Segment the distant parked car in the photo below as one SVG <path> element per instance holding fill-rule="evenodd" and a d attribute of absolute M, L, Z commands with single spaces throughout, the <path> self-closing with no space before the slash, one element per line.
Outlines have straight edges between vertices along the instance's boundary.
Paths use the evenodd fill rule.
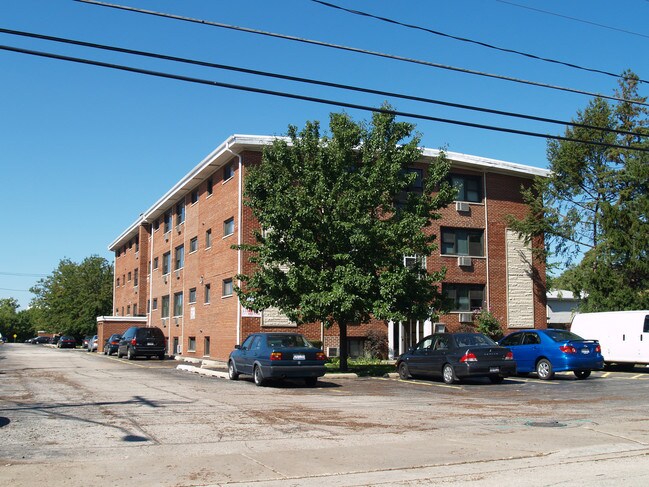
<path fill-rule="evenodd" d="M 506 346 L 513 352 L 519 373 L 525 373 L 536 372 L 539 379 L 546 380 L 551 379 L 556 371 L 572 371 L 578 379 L 585 379 L 590 376 L 592 370 L 601 370 L 604 366 L 604 360 L 599 343 L 595 340 L 585 340 L 579 336 L 569 331 L 557 329 L 549 329 L 545 330 L 528 330 L 515 332 L 498 341 L 501 345 Z"/>
<path fill-rule="evenodd" d="M 120 340 L 121 340 L 121 334 L 113 334 L 106 340 L 103 351 L 104 354 L 109 356 L 117 352 Z"/>
<path fill-rule="evenodd" d="M 89 342 L 92 338 L 92 336 L 85 336 L 82 340 L 82 348 L 86 349 L 88 348 L 88 344 Z"/>
<path fill-rule="evenodd" d="M 50 337 L 43 336 L 40 336 L 32 338 L 30 343 L 35 344 L 42 344 L 49 343 Z"/>
<path fill-rule="evenodd" d="M 87 347 L 87 351 L 90 352 L 96 351 L 98 348 L 97 341 L 99 336 L 95 335 L 90 339 L 89 339 Z"/>
<path fill-rule="evenodd" d="M 240 374 L 252 375 L 256 386 L 263 386 L 268 379 L 303 378 L 308 386 L 314 387 L 317 383 L 317 378 L 325 375 L 325 365 L 327 358 L 322 350 L 312 345 L 303 335 L 295 333 L 256 333 L 247 337 L 241 345 L 236 345 L 234 350 L 230 353 L 228 364 L 229 380 L 237 380 Z"/>
<path fill-rule="evenodd" d="M 122 336 L 119 343 L 117 351 L 117 357 L 127 356 L 128 360 L 132 360 L 139 356 L 147 356 L 145 357 L 157 356 L 160 360 L 164 360 L 166 348 L 166 340 L 162 330 L 156 327 L 130 327 Z"/>
<path fill-rule="evenodd" d="M 75 348 L 76 346 L 76 340 L 74 337 L 68 336 L 61 336 L 58 341 L 57 344 L 57 348 Z"/>
<path fill-rule="evenodd" d="M 57 345 L 61 337 L 62 336 L 56 335 L 49 338 L 47 343 Z"/>
<path fill-rule="evenodd" d="M 426 336 L 415 346 L 399 357 L 396 364 L 400 378 L 405 379 L 411 376 L 441 377 L 445 383 L 451 384 L 464 378 L 477 377 L 487 377 L 494 383 L 501 383 L 503 379 L 516 373 L 516 363 L 510 350 L 500 346 L 488 337 L 480 333 L 440 333 Z"/>

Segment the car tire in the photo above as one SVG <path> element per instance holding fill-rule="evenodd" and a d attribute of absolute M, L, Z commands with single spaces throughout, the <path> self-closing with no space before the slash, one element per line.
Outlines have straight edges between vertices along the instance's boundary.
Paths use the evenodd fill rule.
<path fill-rule="evenodd" d="M 122 356 L 119 351 L 119 347 L 116 353 L 117 358 L 121 358 Z"/>
<path fill-rule="evenodd" d="M 263 386 L 265 384 L 265 380 L 263 376 L 263 373 L 260 366 L 255 366 L 253 372 L 253 377 L 255 385 L 259 386 Z"/>
<path fill-rule="evenodd" d="M 159 361 L 160 360 L 165 360 L 165 354 L 164 352 L 160 354 L 158 356 Z"/>
<path fill-rule="evenodd" d="M 238 380 L 239 376 L 239 375 L 236 370 L 234 363 L 231 359 L 228 364 L 228 376 L 229 380 Z"/>
<path fill-rule="evenodd" d="M 305 381 L 306 386 L 311 387 L 315 387 L 317 384 L 317 377 L 307 377 L 306 376 Z"/>
<path fill-rule="evenodd" d="M 504 381 L 504 377 L 500 376 L 489 376 L 491 383 L 495 384 L 499 384 L 503 382 Z"/>
<path fill-rule="evenodd" d="M 452 365 L 447 363 L 448 364 L 445 364 L 442 370 L 442 375 L 443 381 L 447 384 L 452 384 L 457 381 Z"/>
<path fill-rule="evenodd" d="M 128 348 L 127 351 L 127 359 L 130 360 L 134 360 L 136 356 L 135 355 L 132 349 L 133 348 Z"/>
<path fill-rule="evenodd" d="M 408 380 L 411 376 L 409 371 L 408 366 L 405 362 L 401 362 L 399 365 L 398 370 L 399 378 L 403 380 Z"/>
<path fill-rule="evenodd" d="M 553 367 L 550 361 L 546 359 L 542 359 L 537 362 L 536 367 L 536 372 L 539 379 L 544 380 L 550 380 L 554 375 Z"/>
<path fill-rule="evenodd" d="M 573 372 L 577 379 L 582 380 L 586 379 L 591 375 L 591 371 L 589 370 L 577 370 Z"/>

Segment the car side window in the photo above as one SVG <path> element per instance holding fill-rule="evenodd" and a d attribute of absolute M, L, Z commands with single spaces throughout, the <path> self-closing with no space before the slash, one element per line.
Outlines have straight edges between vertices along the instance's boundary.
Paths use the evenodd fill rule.
<path fill-rule="evenodd" d="M 427 350 L 431 348 L 433 344 L 433 337 L 429 337 L 425 339 L 418 345 L 417 350 Z"/>
<path fill-rule="evenodd" d="M 262 347 L 262 337 L 260 336 L 256 336 L 253 341 L 251 347 L 252 350 L 260 350 Z"/>
<path fill-rule="evenodd" d="M 434 349 L 437 350 L 444 350 L 448 349 L 448 338 L 444 336 L 439 336 L 436 342 Z"/>
<path fill-rule="evenodd" d="M 645 317 L 643 331 L 645 333 L 649 333 L 649 315 L 646 315 Z"/>
<path fill-rule="evenodd" d="M 515 346 L 520 344 L 522 335 L 517 333 L 509 336 L 505 338 L 500 342 L 504 346 Z"/>
<path fill-rule="evenodd" d="M 247 350 L 250 349 L 250 346 L 254 337 L 255 336 L 250 336 L 245 340 L 241 346 L 241 349 Z"/>
<path fill-rule="evenodd" d="M 535 333 L 525 333 L 524 339 L 523 340 L 523 344 L 525 345 L 536 344 L 540 344 L 540 337 Z"/>

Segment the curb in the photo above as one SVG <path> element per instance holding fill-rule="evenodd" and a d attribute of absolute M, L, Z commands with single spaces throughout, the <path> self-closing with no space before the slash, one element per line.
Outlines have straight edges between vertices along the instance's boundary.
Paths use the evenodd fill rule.
<path fill-rule="evenodd" d="M 177 370 L 195 373 L 212 377 L 222 378 L 227 379 L 229 373 L 220 371 L 207 369 L 190 365 L 181 364 L 177 366 Z"/>

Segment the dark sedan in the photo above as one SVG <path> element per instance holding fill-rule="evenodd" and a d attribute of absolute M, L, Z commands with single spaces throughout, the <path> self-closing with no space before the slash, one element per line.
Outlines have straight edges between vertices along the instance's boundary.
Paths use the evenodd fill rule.
<path fill-rule="evenodd" d="M 45 344 L 49 343 L 50 337 L 43 336 L 39 336 L 31 339 L 30 343 L 35 344 Z"/>
<path fill-rule="evenodd" d="M 66 336 L 62 336 L 58 339 L 57 344 L 57 348 L 75 348 L 76 346 L 76 340 L 74 337 Z"/>
<path fill-rule="evenodd" d="M 113 353 L 117 353 L 119 345 L 122 335 L 120 334 L 113 334 L 106 340 L 103 351 L 104 355 L 112 355 Z"/>
<path fill-rule="evenodd" d="M 312 345 L 303 335 L 294 333 L 256 333 L 247 337 L 243 344 L 235 346 L 235 350 L 231 351 L 228 363 L 229 378 L 234 381 L 242 374 L 251 375 L 256 385 L 261 386 L 265 384 L 268 379 L 303 378 L 308 386 L 314 387 L 317 383 L 317 378 L 325 375 L 325 365 L 327 358 L 322 350 Z"/>
<path fill-rule="evenodd" d="M 510 350 L 499 345 L 485 335 L 478 333 L 439 333 L 425 337 L 413 348 L 399 357 L 396 365 L 400 378 L 404 379 L 421 376 L 434 377 L 441 377 L 448 385 L 464 378 L 477 377 L 487 377 L 494 383 L 500 383 L 506 377 L 516 374 L 516 363 Z"/>
<path fill-rule="evenodd" d="M 500 344 L 510 348 L 514 354 L 517 365 L 518 372 L 524 374 L 536 372 L 538 378 L 544 380 L 551 379 L 557 371 L 572 371 L 578 379 L 585 379 L 589 377 L 592 370 L 601 370 L 604 366 L 604 360 L 598 340 L 585 340 L 581 337 L 569 331 L 557 329 L 538 330 L 531 329 L 513 333 L 500 340 Z"/>

